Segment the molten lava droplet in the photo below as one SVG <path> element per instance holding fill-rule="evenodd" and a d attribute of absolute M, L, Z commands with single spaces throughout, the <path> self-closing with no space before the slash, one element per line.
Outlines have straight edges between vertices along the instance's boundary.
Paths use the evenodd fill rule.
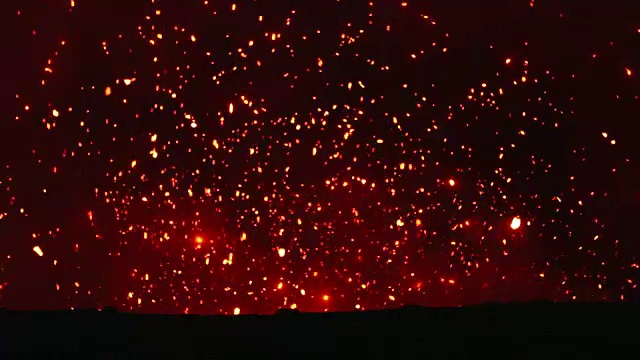
<path fill-rule="evenodd" d="M 35 246 L 34 245 L 33 250 L 38 256 L 42 257 L 44 254 L 42 250 L 39 246 Z"/>
<path fill-rule="evenodd" d="M 521 224 L 521 219 L 518 217 L 514 217 L 511 222 L 511 223 L 510 227 L 514 230 L 516 230 L 520 228 Z"/>

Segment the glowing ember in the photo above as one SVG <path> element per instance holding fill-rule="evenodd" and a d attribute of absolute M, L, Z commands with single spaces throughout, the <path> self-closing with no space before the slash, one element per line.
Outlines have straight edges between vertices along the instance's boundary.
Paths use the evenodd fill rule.
<path fill-rule="evenodd" d="M 39 246 L 35 246 L 34 245 L 33 250 L 38 256 L 42 257 L 44 254 L 42 250 Z"/>
<path fill-rule="evenodd" d="M 521 219 L 518 217 L 514 217 L 512 220 L 510 225 L 511 229 L 516 230 L 520 228 L 521 224 Z"/>

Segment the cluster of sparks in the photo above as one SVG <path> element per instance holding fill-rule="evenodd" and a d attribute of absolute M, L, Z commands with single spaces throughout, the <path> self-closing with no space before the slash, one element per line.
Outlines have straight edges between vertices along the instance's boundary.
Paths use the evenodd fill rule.
<path fill-rule="evenodd" d="M 41 280 L 71 307 L 114 305 L 124 310 L 176 313 L 270 313 L 283 306 L 309 312 L 390 308 L 406 304 L 457 305 L 493 300 L 524 300 L 543 297 L 558 300 L 620 300 L 634 286 L 635 254 L 618 252 L 619 239 L 608 233 L 604 218 L 609 189 L 634 161 L 619 153 L 614 133 L 601 127 L 573 133 L 585 114 L 576 110 L 570 84 L 581 75 L 559 70 L 531 55 L 527 38 L 508 49 L 488 42 L 474 45 L 488 69 L 466 77 L 452 69 L 464 41 L 447 32 L 453 27 L 412 2 L 326 1 L 273 6 L 270 1 L 201 1 L 194 3 L 150 0 L 133 28 L 112 18 L 112 31 L 100 39 L 72 34 L 59 39 L 29 91 L 15 95 L 19 105 L 15 121 L 39 134 L 24 165 L 4 164 L 0 180 L 4 193 L 0 220 L 20 234 L 2 261 L 2 291 L 20 291 L 21 281 L 5 274 L 25 261 L 51 273 Z M 21 180 L 14 167 L 33 169 L 26 193 L 47 209 L 34 210 L 13 190 Z M 614 68 L 621 82 L 635 83 L 633 63 Z M 65 9 L 69 17 L 79 16 L 89 4 L 73 0 Z M 638 103 L 638 97 L 613 88 L 614 96 Z M 591 164 L 594 151 L 609 160 Z M 16 16 L 28 19 L 28 10 Z"/>

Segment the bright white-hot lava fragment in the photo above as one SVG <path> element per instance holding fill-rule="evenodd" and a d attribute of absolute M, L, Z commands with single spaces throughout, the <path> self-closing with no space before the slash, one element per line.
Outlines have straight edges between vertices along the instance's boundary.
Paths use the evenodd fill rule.
<path fill-rule="evenodd" d="M 511 229 L 516 230 L 520 228 L 521 224 L 521 219 L 518 217 L 514 217 L 512 220 L 510 225 Z"/>

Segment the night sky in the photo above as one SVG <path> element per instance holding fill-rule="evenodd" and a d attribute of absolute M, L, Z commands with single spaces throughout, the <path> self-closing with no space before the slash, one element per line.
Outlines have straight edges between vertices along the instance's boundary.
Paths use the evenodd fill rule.
<path fill-rule="evenodd" d="M 633 1 L 503 1 L 217 0 L 45 1 L 25 0 L 2 5 L 2 58 L 0 156 L 0 306 L 19 309 L 116 308 L 139 312 L 219 314 L 271 313 L 282 307 L 311 311 L 344 311 L 395 308 L 403 305 L 454 306 L 483 302 L 546 299 L 565 301 L 639 300 L 640 244 L 636 238 L 640 207 L 640 5 Z"/>

